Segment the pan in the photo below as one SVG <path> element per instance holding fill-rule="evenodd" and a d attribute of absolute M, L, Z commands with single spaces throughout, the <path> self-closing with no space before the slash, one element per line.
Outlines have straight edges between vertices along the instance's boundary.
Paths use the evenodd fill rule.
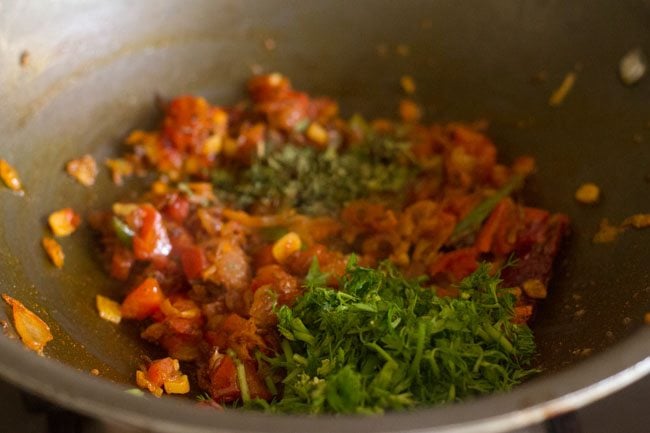
<path fill-rule="evenodd" d="M 64 0 L 39 2 L 10 0 L 0 3 L 0 156 L 10 161 L 22 175 L 26 193 L 22 198 L 0 189 L 0 288 L 35 311 L 52 327 L 54 338 L 43 357 L 34 356 L 10 338 L 0 338 L 0 376 L 30 391 L 92 416 L 163 432 L 335 430 L 343 432 L 434 431 L 438 432 L 505 431 L 539 422 L 588 404 L 638 380 L 650 371 L 650 330 L 643 325 L 643 315 L 650 310 L 650 231 L 628 231 L 611 244 L 595 245 L 590 241 L 603 217 L 617 222 L 632 214 L 649 211 L 647 198 L 650 191 L 650 80 L 624 86 L 618 74 L 619 60 L 632 49 L 647 50 L 650 3 L 644 0 L 567 2 L 548 0 L 504 1 L 343 1 L 309 2 L 270 0 L 264 2 L 216 0 L 114 2 Z M 65 206 L 88 211 L 137 194 L 138 180 L 116 189 L 104 171 L 93 188 L 84 188 L 62 173 L 66 161 L 88 152 L 100 161 L 118 153 L 121 140 L 134 128 L 153 127 L 160 118 L 155 99 L 190 92 L 224 104 L 239 100 L 245 80 L 256 70 L 279 71 L 291 77 L 297 88 L 339 99 L 344 115 L 393 116 L 399 95 L 399 77 L 409 73 L 418 84 L 418 94 L 430 120 L 489 120 L 489 132 L 506 161 L 521 153 L 535 156 L 539 169 L 524 191 L 529 204 L 569 214 L 573 232 L 558 262 L 550 293 L 532 326 L 540 349 L 536 363 L 544 372 L 513 391 L 448 406 L 371 418 L 274 416 L 228 411 L 221 413 L 206 411 L 182 399 L 138 397 L 126 393 L 141 355 L 155 355 L 155 349 L 142 343 L 135 328 L 117 327 L 99 319 L 93 303 L 96 294 L 118 297 L 125 291 L 103 273 L 93 233 L 87 226 L 63 243 L 67 256 L 63 271 L 50 267 L 38 241 L 45 233 L 45 214 Z M 572 198 L 576 188 L 585 181 L 596 182 L 604 193 L 598 206 L 582 207 Z M 577 79 L 560 106 L 549 107 L 548 98 L 570 72 Z M 10 322 L 10 311 L 3 307 L 0 319 Z M 102 372 L 99 378 L 87 374 L 92 368 Z"/>

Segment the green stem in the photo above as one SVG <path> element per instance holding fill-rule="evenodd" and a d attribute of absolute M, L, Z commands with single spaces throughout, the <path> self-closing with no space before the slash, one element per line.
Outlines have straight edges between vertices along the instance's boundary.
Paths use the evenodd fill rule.
<path fill-rule="evenodd" d="M 498 342 L 505 351 L 511 354 L 515 355 L 515 350 L 512 344 L 503 334 L 488 323 L 483 323 L 482 328 L 494 341 Z"/>
<path fill-rule="evenodd" d="M 375 343 L 366 343 L 365 346 L 373 350 L 379 354 L 384 360 L 390 363 L 397 365 L 397 363 L 385 350 Z"/>
<path fill-rule="evenodd" d="M 244 404 L 247 404 L 250 400 L 250 395 L 248 385 L 246 378 L 246 373 L 244 364 L 240 361 L 235 352 L 229 349 L 227 353 L 233 360 L 234 364 L 235 362 L 236 370 L 237 380 L 240 391 L 241 397 Z"/>
<path fill-rule="evenodd" d="M 523 177 L 515 174 L 507 184 L 491 196 L 486 198 L 467 214 L 467 216 L 457 224 L 447 244 L 453 244 L 457 243 L 474 232 L 479 229 L 483 222 L 502 199 L 510 195 L 514 190 L 519 188 L 523 181 Z"/>

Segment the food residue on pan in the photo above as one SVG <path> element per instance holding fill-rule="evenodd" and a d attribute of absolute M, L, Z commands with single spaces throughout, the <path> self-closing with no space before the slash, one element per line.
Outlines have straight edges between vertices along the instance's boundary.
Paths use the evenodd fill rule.
<path fill-rule="evenodd" d="M 593 238 L 593 243 L 609 243 L 615 241 L 618 237 L 618 236 L 629 228 L 642 229 L 650 227 L 650 213 L 646 214 L 636 214 L 626 218 L 623 221 L 620 225 L 612 225 L 607 218 L 601 220 L 599 229 Z"/>
<path fill-rule="evenodd" d="M 595 204 L 599 202 L 600 198 L 600 188 L 596 184 L 589 182 L 590 183 L 585 183 L 579 186 L 575 193 L 575 199 L 579 202 L 583 204 Z"/>
<path fill-rule="evenodd" d="M 85 155 L 81 157 L 70 161 L 66 165 L 66 170 L 69 175 L 77 180 L 81 184 L 85 186 L 90 186 L 94 185 L 98 171 L 95 159 L 90 155 Z"/>
<path fill-rule="evenodd" d="M 271 412 L 366 413 L 460 400 L 479 393 L 508 389 L 533 373 L 529 366 L 536 345 L 526 322 L 533 316 L 536 303 L 546 297 L 552 265 L 568 226 L 567 216 L 523 205 L 516 194 L 536 166 L 532 157 L 520 157 L 510 166 L 496 162 L 496 147 L 476 125 L 455 123 L 420 125 L 421 108 L 409 98 L 399 104 L 400 121 L 368 120 L 359 115 L 343 120 L 334 101 L 294 90 L 286 76 L 272 74 L 253 77 L 249 82 L 250 102 L 229 107 L 212 105 L 202 98 L 184 95 L 169 102 L 160 130 L 133 132 L 127 139 L 130 150 L 124 157 L 108 161 L 115 183 L 134 173 L 153 172 L 159 176 L 140 199 L 114 203 L 111 209 L 88 220 L 101 234 L 109 274 L 131 288 L 121 304 L 100 295 L 95 298 L 100 317 L 111 322 L 138 321 L 144 323 L 143 338 L 164 348 L 168 357 L 147 362 L 136 372 L 136 383 L 156 395 L 190 392 L 190 382 L 180 367 L 196 370 L 198 387 L 211 403 L 260 408 Z M 405 75 L 399 82 L 407 95 L 416 92 L 413 79 Z M 396 48 L 399 55 L 408 55 L 410 49 L 405 44 Z"/>
<path fill-rule="evenodd" d="M 34 313 L 28 309 L 19 301 L 6 294 L 2 294 L 2 297 L 12 308 L 14 323 L 17 332 L 25 346 L 41 355 L 46 344 L 53 339 L 49 326 L 40 318 Z"/>
<path fill-rule="evenodd" d="M 90 370 L 90 374 L 94 376 L 98 376 L 100 375 L 100 371 L 96 368 L 94 368 Z"/>
<path fill-rule="evenodd" d="M 0 177 L 3 181 L 6 186 L 13 191 L 19 195 L 24 195 L 24 191 L 20 180 L 17 172 L 5 159 L 0 159 Z"/>
<path fill-rule="evenodd" d="M 132 176 L 134 173 L 134 165 L 129 160 L 122 158 L 118 158 L 116 159 L 107 159 L 105 163 L 109 169 L 111 173 L 111 178 L 114 183 L 121 186 L 124 182 L 124 178 Z"/>
<path fill-rule="evenodd" d="M 629 217 L 625 218 L 622 224 L 623 227 L 631 227 L 639 229 L 650 227 L 650 213 L 646 214 L 636 214 Z"/>
<path fill-rule="evenodd" d="M 558 88 L 552 93 L 549 99 L 548 104 L 552 107 L 557 107 L 561 105 L 573 87 L 577 78 L 577 73 L 573 71 L 566 74 L 562 82 Z"/>

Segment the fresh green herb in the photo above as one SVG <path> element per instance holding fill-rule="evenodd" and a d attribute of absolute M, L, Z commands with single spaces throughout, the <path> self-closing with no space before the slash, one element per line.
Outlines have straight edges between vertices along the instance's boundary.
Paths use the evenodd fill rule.
<path fill-rule="evenodd" d="M 195 397 L 196 401 L 201 402 L 211 401 L 213 400 L 207 392 L 200 394 Z"/>
<path fill-rule="evenodd" d="M 237 199 L 239 205 L 243 207 L 259 202 L 272 207 L 285 208 L 295 208 L 304 213 L 315 215 L 333 213 L 348 201 L 375 195 L 401 193 L 418 170 L 408 151 L 409 144 L 384 137 L 371 137 L 365 142 L 339 152 L 334 146 L 322 151 L 309 147 L 301 147 L 289 144 L 254 161 L 251 167 L 236 179 L 234 174 L 222 169 L 213 173 L 213 181 L 222 197 Z"/>
<path fill-rule="evenodd" d="M 212 171 L 211 175 L 212 181 L 217 190 L 224 190 L 229 191 L 233 190 L 236 182 L 235 176 L 229 171 L 221 168 L 217 168 Z"/>
<path fill-rule="evenodd" d="M 126 246 L 131 247 L 135 233 L 128 225 L 119 218 L 117 216 L 113 216 L 111 221 L 113 229 L 118 239 Z"/>
<path fill-rule="evenodd" d="M 285 339 L 282 344 L 282 352 L 267 361 L 273 369 L 286 372 L 282 398 L 266 406 L 266 410 L 278 412 L 327 413 L 372 413 L 454 401 L 475 395 L 510 389 L 535 371 L 527 368 L 535 348 L 532 332 L 527 326 L 513 323 L 515 297 L 507 290 L 499 287 L 500 278 L 489 275 L 485 264 L 460 284 L 459 298 L 437 297 L 433 289 L 422 286 L 422 280 L 406 280 L 391 264 L 383 263 L 376 270 L 360 267 L 352 259 L 337 291 L 324 286 L 325 278 L 314 261 L 307 278 L 307 291 L 291 308 L 284 306 L 278 310 L 278 328 Z"/>
<path fill-rule="evenodd" d="M 303 283 L 305 287 L 310 290 L 320 287 L 326 287 L 326 285 L 329 275 L 320 271 L 320 268 L 318 260 L 316 256 L 314 256 L 310 265 L 310 267 L 306 276 Z"/>
<path fill-rule="evenodd" d="M 227 354 L 232 358 L 236 368 L 236 372 L 237 382 L 240 390 L 242 402 L 246 405 L 250 400 L 250 395 L 244 365 L 233 350 L 228 349 Z"/>
<path fill-rule="evenodd" d="M 143 391 L 139 389 L 135 388 L 131 388 L 124 391 L 125 393 L 140 397 L 145 395 Z"/>
<path fill-rule="evenodd" d="M 508 196 L 515 190 L 521 187 L 523 179 L 520 175 L 515 175 L 507 184 L 490 196 L 485 199 L 480 203 L 462 220 L 457 224 L 448 242 L 451 245 L 456 244 L 476 232 L 481 226 L 483 222 L 502 199 Z"/>

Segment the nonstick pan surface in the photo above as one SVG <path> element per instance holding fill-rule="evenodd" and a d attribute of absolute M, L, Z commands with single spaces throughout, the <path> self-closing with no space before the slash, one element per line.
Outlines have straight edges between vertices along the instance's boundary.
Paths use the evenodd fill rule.
<path fill-rule="evenodd" d="M 447 429 L 481 425 L 486 432 L 528 423 L 577 407 L 621 387 L 649 371 L 650 335 L 643 325 L 644 312 L 650 311 L 650 231 L 628 231 L 612 244 L 595 245 L 590 241 L 602 217 L 618 222 L 631 214 L 650 211 L 650 128 L 649 79 L 627 88 L 616 74 L 620 57 L 635 47 L 647 50 L 650 6 L 647 1 L 410 1 L 307 2 L 291 1 L 58 1 L 36 2 L 13 0 L 0 4 L 0 155 L 20 171 L 28 194 L 20 198 L 0 188 L 0 288 L 39 313 L 52 327 L 56 339 L 47 347 L 47 358 L 37 358 L 12 341 L 0 339 L 0 374 L 31 390 L 88 413 L 167 431 L 184 424 L 187 431 L 203 431 L 209 426 L 231 430 L 280 431 L 301 426 L 314 431 L 373 431 Z M 104 170 L 93 188 L 83 188 L 63 173 L 64 162 L 88 152 L 100 161 L 119 152 L 119 143 L 132 128 L 152 127 L 160 117 L 155 98 L 187 93 L 202 94 L 213 102 L 232 103 L 242 97 L 244 80 L 257 68 L 287 74 L 298 88 L 339 99 L 343 112 L 392 117 L 400 95 L 399 78 L 406 73 L 415 78 L 419 98 L 430 120 L 490 120 L 490 133 L 505 161 L 524 153 L 536 157 L 540 169 L 524 191 L 530 204 L 570 214 L 573 232 L 559 261 L 551 292 L 534 323 L 543 374 L 511 393 L 437 409 L 367 419 L 276 417 L 229 412 L 220 414 L 202 411 L 174 399 L 137 398 L 124 393 L 121 387 L 86 374 L 95 367 L 105 379 L 131 387 L 139 355 L 156 353 L 139 340 L 135 327 L 112 325 L 98 318 L 94 305 L 95 293 L 119 297 L 125 289 L 108 279 L 101 266 L 93 232 L 86 226 L 63 243 L 67 257 L 62 272 L 50 266 L 40 246 L 48 212 L 66 206 L 90 211 L 137 192 L 138 180 L 117 189 Z M 578 205 L 572 197 L 577 186 L 586 181 L 596 182 L 603 190 L 603 202 L 591 208 Z M 548 107 L 548 97 L 570 71 L 578 74 L 575 85 L 560 108 Z M 29 51 L 29 63 L 19 65 L 22 52 Z M 8 308 L 1 309 L 0 319 L 10 320 Z"/>

